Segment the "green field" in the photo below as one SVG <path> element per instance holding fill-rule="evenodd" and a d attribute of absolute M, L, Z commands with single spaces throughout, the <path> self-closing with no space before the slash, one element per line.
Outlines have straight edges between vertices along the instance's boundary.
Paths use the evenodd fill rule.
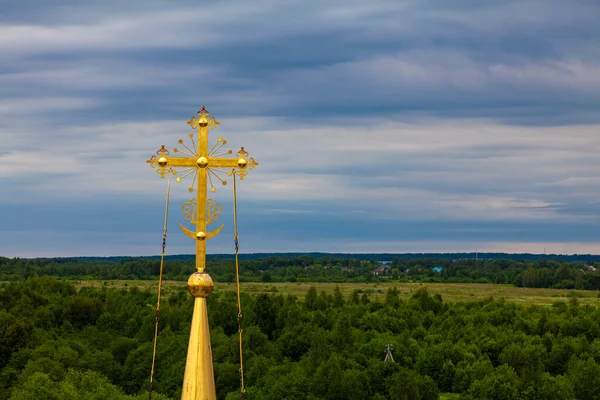
<path fill-rule="evenodd" d="M 242 283 L 241 288 L 242 292 L 254 294 L 264 293 L 292 294 L 302 298 L 311 286 L 315 286 L 318 292 L 324 291 L 331 294 L 338 285 L 345 297 L 349 296 L 354 290 L 358 290 L 369 295 L 371 299 L 382 299 L 389 288 L 397 288 L 401 297 L 409 297 L 412 293 L 421 288 L 427 288 L 431 294 L 440 294 L 445 302 L 453 302 L 474 301 L 492 297 L 522 304 L 550 305 L 559 300 L 565 301 L 574 296 L 578 298 L 580 304 L 600 305 L 599 291 L 535 288 L 521 288 L 510 285 L 484 284 L 434 283 L 411 283 L 401 282 L 379 283 L 254 283 Z M 117 280 L 115 281 L 71 281 L 77 287 L 89 286 L 96 287 L 109 287 L 118 288 L 137 287 L 141 289 L 157 290 L 158 281 L 130 280 Z M 163 295 L 168 296 L 179 289 L 185 287 L 185 282 L 173 281 L 164 281 L 163 286 Z M 235 291 L 235 283 L 215 283 L 215 291 Z"/>

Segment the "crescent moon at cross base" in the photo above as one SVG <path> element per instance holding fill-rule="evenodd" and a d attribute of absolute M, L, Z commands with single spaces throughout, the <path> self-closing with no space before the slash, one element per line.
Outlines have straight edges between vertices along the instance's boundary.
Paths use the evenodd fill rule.
<path fill-rule="evenodd" d="M 183 226 L 180 222 L 178 224 L 183 233 L 187 236 L 195 240 L 197 240 L 196 235 L 196 233 L 191 231 Z M 210 239 L 217 235 L 221 231 L 225 224 L 221 224 L 218 228 L 213 231 L 209 232 L 206 233 L 206 240 Z"/>

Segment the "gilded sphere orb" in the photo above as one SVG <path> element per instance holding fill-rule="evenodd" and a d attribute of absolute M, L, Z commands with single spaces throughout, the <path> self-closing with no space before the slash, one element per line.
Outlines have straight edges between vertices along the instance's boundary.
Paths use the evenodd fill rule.
<path fill-rule="evenodd" d="M 165 167 L 167 165 L 168 161 L 166 157 L 164 156 L 162 156 L 158 158 L 157 162 L 160 167 Z"/>
<path fill-rule="evenodd" d="M 206 238 L 206 233 L 201 231 L 196 234 L 196 238 L 199 240 L 205 240 Z"/>
<path fill-rule="evenodd" d="M 201 127 L 206 127 L 208 124 L 208 119 L 204 117 L 201 117 L 198 121 L 198 125 Z"/>
<path fill-rule="evenodd" d="M 212 278 L 206 273 L 202 272 L 196 272 L 190 276 L 188 280 L 188 291 L 195 297 L 206 297 L 212 292 L 214 287 Z"/>
<path fill-rule="evenodd" d="M 206 157 L 202 156 L 203 157 L 199 157 L 196 162 L 198 166 L 198 167 L 202 168 L 206 168 L 208 165 L 208 160 Z"/>
<path fill-rule="evenodd" d="M 247 166 L 248 162 L 245 158 L 239 158 L 237 162 L 238 166 L 241 168 L 245 168 Z"/>

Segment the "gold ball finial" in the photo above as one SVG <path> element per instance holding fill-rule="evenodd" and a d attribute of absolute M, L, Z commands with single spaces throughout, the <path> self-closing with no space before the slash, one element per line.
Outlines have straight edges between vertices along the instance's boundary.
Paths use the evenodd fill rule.
<path fill-rule="evenodd" d="M 199 297 L 203 298 L 208 296 L 213 290 L 214 285 L 211 277 L 207 273 L 201 272 L 195 272 L 189 277 L 188 282 L 188 291 L 195 297 Z"/>
<path fill-rule="evenodd" d="M 162 156 L 158 158 L 157 162 L 160 167 L 165 167 L 167 165 L 168 161 L 166 157 L 164 156 Z"/>
<path fill-rule="evenodd" d="M 238 159 L 237 164 L 239 167 L 243 169 L 244 168 L 247 166 L 248 162 L 245 158 L 242 157 Z"/>
<path fill-rule="evenodd" d="M 198 167 L 202 168 L 206 168 L 208 165 L 208 160 L 206 157 L 202 156 L 203 157 L 199 157 L 196 162 L 198 166 Z"/>
<path fill-rule="evenodd" d="M 205 240 L 206 238 L 206 233 L 201 231 L 196 234 L 196 238 L 199 240 Z"/>
<path fill-rule="evenodd" d="M 207 116 L 211 115 L 210 114 L 206 109 L 204 105 L 201 110 L 197 113 L 201 116 L 200 117 L 197 122 L 198 126 L 203 127 L 203 128 L 207 126 L 209 122 Z"/>

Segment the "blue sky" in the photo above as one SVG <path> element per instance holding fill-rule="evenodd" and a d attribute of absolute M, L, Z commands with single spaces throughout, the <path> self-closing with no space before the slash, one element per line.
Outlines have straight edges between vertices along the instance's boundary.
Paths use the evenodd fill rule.
<path fill-rule="evenodd" d="M 185 122 L 204 104 L 222 124 L 210 135 L 225 137 L 234 150 L 243 145 L 260 164 L 239 186 L 239 223 L 241 251 L 411 252 L 486 251 L 570 253 L 600 253 L 600 24 L 600 4 L 596 0 L 486 1 L 217 1 L 53 1 L 3 1 L 0 16 L 0 177 L 3 189 L 0 204 L 0 256 L 150 255 L 159 254 L 166 183 L 144 161 L 163 144 L 171 149 L 190 132 Z M 168 244 L 168 253 L 192 253 L 194 244 L 178 230 L 181 203 L 188 201 L 187 181 L 173 185 Z M 231 186 L 220 188 L 214 197 L 225 207 L 221 217 L 227 228 L 208 244 L 209 252 L 232 252 Z"/>

